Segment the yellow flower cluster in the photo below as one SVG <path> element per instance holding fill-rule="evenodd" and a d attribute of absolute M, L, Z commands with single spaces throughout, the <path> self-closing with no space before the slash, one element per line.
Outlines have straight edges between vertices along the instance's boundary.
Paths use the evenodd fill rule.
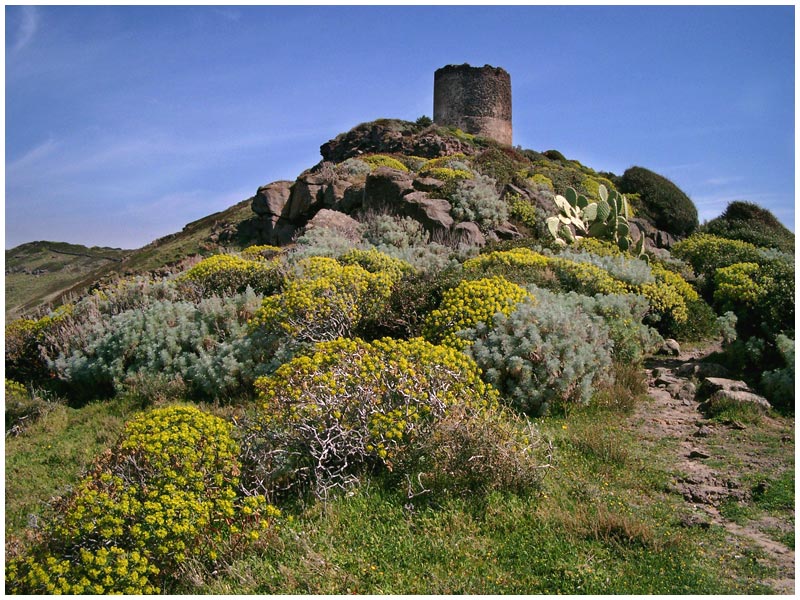
<path fill-rule="evenodd" d="M 721 268 L 716 271 L 714 279 L 715 284 L 714 301 L 726 310 L 732 310 L 739 305 L 743 304 L 748 307 L 754 307 L 766 296 L 768 287 L 762 285 L 760 276 L 761 268 L 757 263 L 736 263 L 730 266 Z"/>
<path fill-rule="evenodd" d="M 645 297 L 650 304 L 650 310 L 662 315 L 668 315 L 677 323 L 685 323 L 688 318 L 688 310 L 683 297 L 671 285 L 660 283 L 646 283 L 636 287 L 636 293 Z"/>
<path fill-rule="evenodd" d="M 22 558 L 13 560 L 7 575 L 7 584 L 18 593 L 154 593 L 167 577 L 173 576 L 188 558 L 210 559 L 215 550 L 238 536 L 257 537 L 259 530 L 267 528 L 275 511 L 270 509 L 263 497 L 237 498 L 239 467 L 237 445 L 231 436 L 232 426 L 219 418 L 189 406 L 174 406 L 155 410 L 130 422 L 119 445 L 99 458 L 90 473 L 81 480 L 71 494 L 56 505 L 57 515 L 46 532 L 46 539 Z"/>
<path fill-rule="evenodd" d="M 517 248 L 512 250 L 487 253 L 465 261 L 463 267 L 467 272 L 474 273 L 506 269 L 531 269 L 535 271 L 549 269 L 554 272 L 564 288 L 587 295 L 602 294 L 638 294 L 647 298 L 651 305 L 651 309 L 661 315 L 669 315 L 675 322 L 684 323 L 688 317 L 687 302 L 696 301 L 699 297 L 696 291 L 682 276 L 656 264 L 650 267 L 655 279 L 655 283 L 631 285 L 617 279 L 599 266 L 579 262 L 556 256 L 552 257 L 543 255 L 527 248 Z M 611 249 L 604 251 L 606 244 L 585 238 L 581 241 L 582 249 L 602 255 L 611 253 Z"/>
<path fill-rule="evenodd" d="M 27 398 L 28 394 L 27 388 L 23 384 L 9 379 L 5 379 L 5 395 L 6 401 L 12 398 Z"/>
<path fill-rule="evenodd" d="M 359 265 L 367 271 L 371 273 L 384 273 L 390 276 L 393 283 L 399 282 L 405 274 L 414 272 L 414 267 L 405 261 L 390 256 L 374 248 L 368 250 L 354 249 L 339 257 L 338 261 L 343 265 Z"/>
<path fill-rule="evenodd" d="M 137 551 L 128 551 L 115 546 L 110 546 L 92 550 L 81 548 L 77 554 L 71 558 L 58 558 L 50 554 L 42 557 L 28 556 L 21 561 L 13 559 L 6 564 L 6 581 L 12 593 L 29 593 L 35 589 L 38 593 L 55 594 L 91 594 L 96 595 L 112 593 L 133 595 L 158 593 L 157 587 L 151 584 L 150 580 L 158 575 L 159 569 L 150 563 L 145 555 Z M 24 572 L 24 582 L 20 579 Z"/>
<path fill-rule="evenodd" d="M 398 160 L 387 155 L 375 154 L 376 155 L 362 156 L 358 157 L 363 161 L 366 162 L 373 170 L 381 166 L 383 166 L 407 172 L 408 168 Z"/>
<path fill-rule="evenodd" d="M 605 270 L 593 264 L 577 262 L 559 257 L 554 257 L 549 260 L 549 265 L 556 273 L 559 279 L 566 288 L 586 295 L 603 294 L 623 294 L 629 291 L 629 286 L 612 276 Z"/>
<path fill-rule="evenodd" d="M 756 262 L 760 257 L 758 249 L 755 245 L 743 241 L 724 238 L 709 234 L 695 234 L 675 244 L 671 250 L 673 255 L 690 263 L 697 274 L 704 274 L 710 278 L 716 269 L 737 263 Z"/>
<path fill-rule="evenodd" d="M 523 267 L 544 268 L 548 266 L 550 258 L 527 248 L 516 248 L 508 251 L 496 251 L 480 255 L 464 262 L 463 267 L 465 270 L 473 273 L 479 273 L 491 268 L 500 266 L 505 267 Z"/>
<path fill-rule="evenodd" d="M 269 245 L 254 245 L 248 247 L 241 251 L 240 256 L 246 260 L 259 261 L 265 261 L 276 256 L 283 251 L 280 247 Z"/>
<path fill-rule="evenodd" d="M 438 343 L 458 349 L 465 349 L 469 343 L 456 335 L 459 331 L 473 327 L 482 321 L 491 327 L 493 316 L 498 313 L 510 314 L 519 302 L 530 295 L 525 289 L 501 277 L 493 277 L 474 280 L 463 281 L 457 286 L 444 293 L 439 308 L 429 314 L 423 327 L 423 334 L 426 339 L 434 343 Z"/>
<path fill-rule="evenodd" d="M 427 160 L 420 170 L 424 172 L 431 169 L 441 168 L 445 168 L 449 167 L 452 161 L 466 162 L 467 158 L 465 154 L 459 152 Z"/>
<path fill-rule="evenodd" d="M 679 274 L 669 270 L 659 264 L 651 264 L 651 271 L 657 282 L 663 285 L 671 287 L 686 301 L 691 302 L 699 300 L 698 292 Z"/>
<path fill-rule="evenodd" d="M 200 287 L 203 294 L 229 294 L 244 291 L 248 285 L 256 292 L 272 293 L 280 284 L 281 278 L 280 261 L 276 259 L 268 260 L 250 260 L 233 255 L 225 254 L 218 254 L 205 259 L 180 276 L 177 282 L 189 282 Z"/>
<path fill-rule="evenodd" d="M 286 284 L 282 293 L 264 299 L 263 304 L 249 324 L 251 332 L 259 329 L 271 333 L 281 333 L 291 335 L 301 341 L 324 341 L 347 335 L 361 319 L 380 307 L 389 297 L 394 280 L 391 272 L 379 271 L 373 274 L 357 264 L 343 266 L 334 259 L 325 257 L 312 257 L 299 261 L 296 275 Z"/>
<path fill-rule="evenodd" d="M 452 348 L 433 345 L 418 337 L 407 341 L 385 338 L 369 343 L 361 339 L 342 339 L 317 344 L 313 355 L 297 357 L 280 367 L 270 376 L 257 379 L 255 384 L 264 419 L 284 426 L 291 436 L 306 436 L 304 447 L 318 460 L 338 456 L 370 458 L 389 464 L 415 435 L 422 424 L 442 417 L 450 406 L 457 404 L 479 410 L 497 407 L 498 393 L 481 380 L 479 369 L 472 359 Z M 322 447 L 326 440 L 346 447 Z"/>

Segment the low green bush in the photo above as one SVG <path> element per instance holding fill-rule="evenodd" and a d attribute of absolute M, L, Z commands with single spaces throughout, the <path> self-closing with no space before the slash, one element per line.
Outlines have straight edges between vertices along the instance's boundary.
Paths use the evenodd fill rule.
<path fill-rule="evenodd" d="M 486 232 L 508 220 L 508 207 L 505 200 L 501 199 L 495 188 L 495 180 L 485 176 L 479 176 L 474 179 L 460 181 L 449 198 L 452 206 L 451 213 L 457 222 L 470 221 L 477 223 L 482 231 Z"/>
<path fill-rule="evenodd" d="M 668 179 L 649 170 L 641 167 L 635 166 L 626 170 L 621 177 L 616 180 L 617 189 L 624 194 L 639 194 L 639 202 L 634 204 L 634 208 L 637 214 L 652 222 L 655 227 L 679 237 L 685 237 L 695 231 L 699 225 L 697 209 L 689 197 Z"/>

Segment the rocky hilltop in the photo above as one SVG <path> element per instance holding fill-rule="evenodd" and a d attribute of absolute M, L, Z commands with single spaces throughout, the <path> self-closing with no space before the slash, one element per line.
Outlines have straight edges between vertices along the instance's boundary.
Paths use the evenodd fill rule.
<path fill-rule="evenodd" d="M 266 244 L 287 245 L 307 228 L 322 226 L 346 232 L 351 231 L 370 213 L 381 212 L 416 219 L 433 238 L 457 244 L 484 245 L 488 240 L 511 239 L 522 235 L 515 215 L 490 227 L 454 216 L 451 200 L 454 180 L 465 171 L 469 180 L 474 173 L 492 178 L 499 198 L 507 204 L 520 199 L 530 203 L 543 224 L 544 217 L 558 212 L 552 197 L 570 186 L 590 197 L 596 197 L 600 183 L 614 189 L 613 174 L 599 173 L 554 151 L 539 152 L 506 146 L 487 138 L 476 137 L 454 128 L 446 128 L 431 124 L 384 119 L 360 125 L 321 145 L 321 162 L 304 172 L 294 181 L 276 181 L 260 187 L 250 201 L 255 216 L 241 224 L 236 234 Z M 655 226 L 652 219 L 634 218 L 636 233 L 643 232 L 650 248 L 669 248 L 676 240 L 676 236 Z M 461 181 L 461 187 L 470 187 L 469 181 Z"/>

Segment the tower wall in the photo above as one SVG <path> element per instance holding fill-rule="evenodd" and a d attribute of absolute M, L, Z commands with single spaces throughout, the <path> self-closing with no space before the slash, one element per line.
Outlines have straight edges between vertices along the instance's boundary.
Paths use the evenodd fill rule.
<path fill-rule="evenodd" d="M 440 125 L 457 127 L 468 133 L 493 139 L 501 143 L 512 145 L 511 81 L 510 76 L 504 69 L 487 65 L 480 67 L 465 65 L 449 65 L 436 70 L 434 76 L 434 122 Z"/>

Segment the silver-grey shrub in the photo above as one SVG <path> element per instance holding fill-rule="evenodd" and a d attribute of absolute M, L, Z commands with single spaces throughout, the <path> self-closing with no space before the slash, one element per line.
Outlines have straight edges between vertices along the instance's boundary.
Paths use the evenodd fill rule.
<path fill-rule="evenodd" d="M 466 179 L 459 182 L 450 198 L 452 208 L 451 212 L 456 222 L 471 221 L 477 223 L 482 230 L 486 231 L 508 220 L 508 208 L 506 202 L 501 199 L 495 188 L 495 181 L 488 176 L 480 175 L 473 179 Z"/>
<path fill-rule="evenodd" d="M 61 378 L 84 389 L 121 389 L 128 380 L 141 380 L 150 377 L 168 377 L 184 381 L 189 393 L 198 397 L 220 399 L 248 392 L 258 372 L 251 340 L 247 335 L 247 321 L 259 307 L 262 299 L 249 289 L 242 294 L 226 298 L 212 297 L 198 302 L 158 300 L 145 307 L 125 311 L 94 323 L 82 343 L 53 361 L 53 366 Z"/>
<path fill-rule="evenodd" d="M 655 279 L 648 264 L 644 261 L 636 258 L 628 258 L 624 256 L 601 256 L 593 253 L 569 249 L 565 249 L 558 255 L 576 262 L 592 264 L 605 270 L 615 278 L 635 286 L 647 283 L 653 283 Z"/>
<path fill-rule="evenodd" d="M 514 408 L 532 415 L 545 415 L 553 408 L 588 403 L 596 386 L 613 379 L 611 368 L 613 343 L 602 317 L 587 314 L 584 310 L 543 296 L 533 301 L 525 301 L 509 316 L 495 315 L 493 327 L 488 328 L 483 324 L 462 334 L 473 342 L 468 351 L 483 371 L 485 380 L 495 386 Z"/>

